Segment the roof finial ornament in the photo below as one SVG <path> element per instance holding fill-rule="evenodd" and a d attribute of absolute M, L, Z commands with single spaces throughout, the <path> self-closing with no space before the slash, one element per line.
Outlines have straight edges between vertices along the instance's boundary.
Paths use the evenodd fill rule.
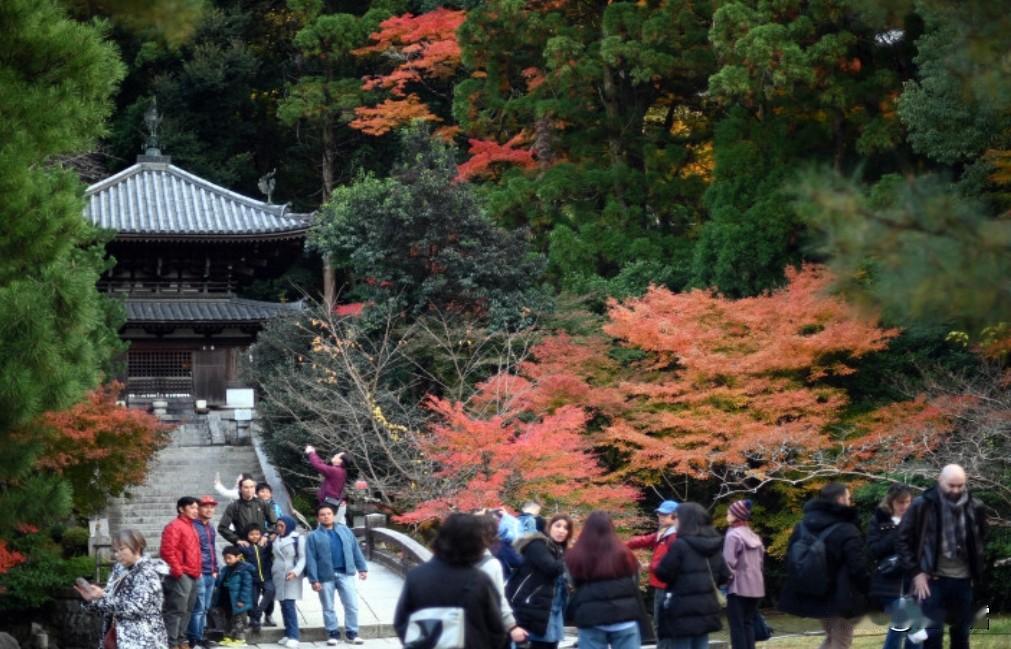
<path fill-rule="evenodd" d="M 152 156 L 161 156 L 160 143 L 158 135 L 158 129 L 162 121 L 162 117 L 157 110 L 157 101 L 156 97 L 152 97 L 151 103 L 144 115 L 144 122 L 148 131 L 148 135 L 146 139 L 146 148 L 145 155 Z"/>
<path fill-rule="evenodd" d="M 267 204 L 272 204 L 272 197 L 276 184 L 275 176 L 276 172 L 276 167 L 269 172 L 258 179 L 258 187 L 261 192 L 267 196 Z"/>

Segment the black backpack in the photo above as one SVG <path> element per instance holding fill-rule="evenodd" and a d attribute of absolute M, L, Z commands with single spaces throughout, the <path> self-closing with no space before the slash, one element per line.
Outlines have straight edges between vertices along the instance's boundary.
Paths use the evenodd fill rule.
<path fill-rule="evenodd" d="M 824 596 L 828 594 L 835 576 L 830 574 L 827 553 L 824 541 L 840 523 L 834 523 L 823 530 L 818 535 L 814 534 L 801 522 L 797 527 L 798 536 L 789 549 L 787 557 L 787 568 L 791 583 L 798 593 L 816 596 Z"/>

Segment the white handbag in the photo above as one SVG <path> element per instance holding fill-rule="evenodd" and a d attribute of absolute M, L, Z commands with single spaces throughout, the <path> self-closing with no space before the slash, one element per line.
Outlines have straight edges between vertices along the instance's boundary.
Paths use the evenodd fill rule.
<path fill-rule="evenodd" d="M 465 640 L 465 620 L 464 609 L 460 607 L 432 607 L 418 610 L 409 616 L 407 628 L 404 639 L 404 649 L 463 649 Z"/>

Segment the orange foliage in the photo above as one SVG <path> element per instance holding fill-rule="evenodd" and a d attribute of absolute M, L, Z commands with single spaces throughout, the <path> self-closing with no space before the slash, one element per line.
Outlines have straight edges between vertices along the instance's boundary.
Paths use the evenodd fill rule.
<path fill-rule="evenodd" d="M 147 473 L 147 464 L 166 442 L 168 428 L 151 415 L 145 412 L 120 406 L 115 403 L 122 386 L 116 382 L 92 391 L 86 400 L 65 410 L 46 413 L 41 419 L 41 425 L 53 432 L 37 462 L 38 469 L 60 473 L 70 480 L 77 501 L 100 503 L 103 495 L 120 493 L 125 487 L 143 483 Z"/>
<path fill-rule="evenodd" d="M 514 148 L 523 143 L 524 137 L 522 133 L 501 145 L 494 141 L 469 139 L 469 152 L 471 156 L 466 162 L 458 166 L 457 181 L 466 181 L 476 176 L 490 174 L 492 165 L 498 163 L 514 164 L 526 168 L 534 167 L 535 163 L 532 152 L 528 149 L 520 149 Z"/>
<path fill-rule="evenodd" d="M 26 556 L 18 551 L 9 549 L 3 539 L 0 539 L 0 575 L 28 560 Z"/>
<path fill-rule="evenodd" d="M 522 76 L 525 78 L 527 85 L 527 90 L 532 91 L 544 83 L 546 79 L 542 70 L 536 67 L 528 67 L 521 71 Z"/>
<path fill-rule="evenodd" d="M 702 290 L 676 294 L 664 288 L 651 288 L 644 297 L 610 305 L 608 322 L 602 330 L 619 343 L 600 337 L 581 339 L 555 335 L 533 349 L 534 360 L 521 365 L 517 375 L 498 375 L 482 386 L 482 394 L 534 417 L 547 417 L 561 409 L 577 407 L 600 424 L 594 442 L 620 451 L 626 464 L 614 475 L 653 485 L 664 472 L 675 472 L 705 479 L 713 466 L 746 472 L 758 471 L 764 461 L 827 448 L 834 443 L 828 432 L 849 402 L 845 391 L 824 382 L 826 377 L 853 372 L 851 360 L 884 348 L 897 331 L 878 328 L 874 322 L 826 292 L 832 278 L 824 268 L 811 266 L 790 273 L 788 286 L 769 295 L 733 301 Z M 618 362 L 623 353 L 634 360 Z"/>
<path fill-rule="evenodd" d="M 582 409 L 570 406 L 560 408 L 532 422 L 527 422 L 510 413 L 487 418 L 476 416 L 459 403 L 432 397 L 427 404 L 440 418 L 422 444 L 424 452 L 440 466 L 435 476 L 446 483 L 442 496 L 422 503 L 415 510 L 399 517 L 404 523 L 418 523 L 440 517 L 452 511 L 465 511 L 533 499 L 543 503 L 546 509 L 585 514 L 593 509 L 620 510 L 637 498 L 635 491 L 608 478 L 592 453 L 586 436 L 587 416 Z"/>
<path fill-rule="evenodd" d="M 361 106 L 355 108 L 356 119 L 351 122 L 350 126 L 370 135 L 379 136 L 410 122 L 417 120 L 428 122 L 435 122 L 440 121 L 420 99 L 417 95 L 412 94 L 403 99 L 388 99 L 375 107 L 367 107 Z"/>
<path fill-rule="evenodd" d="M 360 56 L 378 53 L 393 54 L 395 59 L 401 62 L 386 74 L 367 77 L 363 80 L 363 89 L 367 91 L 380 89 L 389 91 L 394 97 L 405 98 L 406 102 L 388 99 L 374 108 L 364 107 L 355 108 L 358 119 L 351 122 L 351 126 L 371 135 L 381 135 L 413 119 L 439 121 L 415 93 L 408 94 L 408 85 L 428 79 L 445 80 L 451 78 L 460 67 L 461 52 L 456 36 L 456 31 L 466 18 L 465 11 L 440 8 L 417 16 L 407 14 L 390 18 L 382 22 L 379 31 L 369 35 L 374 44 L 354 51 Z"/>

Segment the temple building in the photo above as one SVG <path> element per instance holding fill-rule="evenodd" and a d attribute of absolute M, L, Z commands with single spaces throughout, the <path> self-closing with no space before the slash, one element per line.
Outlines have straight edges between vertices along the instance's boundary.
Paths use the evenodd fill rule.
<path fill-rule="evenodd" d="M 148 151 L 132 166 L 87 188 L 85 216 L 96 226 L 116 233 L 106 250 L 117 262 L 100 280 L 99 290 L 124 301 L 127 320 L 119 335 L 129 344 L 124 378 L 127 399 L 132 405 L 156 399 L 204 400 L 210 405 L 222 405 L 236 378 L 239 356 L 254 340 L 266 321 L 296 305 L 242 299 L 238 294 L 254 280 L 279 277 L 301 254 L 311 215 L 290 213 L 285 206 L 270 204 L 271 179 L 266 202 L 240 195 L 174 166 L 149 139 Z"/>

